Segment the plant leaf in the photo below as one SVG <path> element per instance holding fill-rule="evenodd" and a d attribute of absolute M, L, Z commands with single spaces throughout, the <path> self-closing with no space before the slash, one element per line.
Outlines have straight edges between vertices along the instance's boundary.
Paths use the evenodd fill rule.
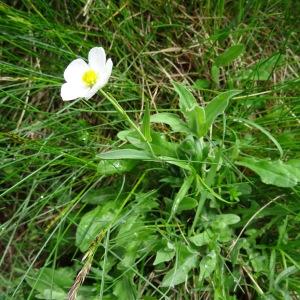
<path fill-rule="evenodd" d="M 101 175 L 109 175 L 120 174 L 131 171 L 134 167 L 136 164 L 136 162 L 132 160 L 104 160 L 100 161 L 97 167 L 97 173 Z"/>
<path fill-rule="evenodd" d="M 186 126 L 185 122 L 180 119 L 178 115 L 171 113 L 159 113 L 152 115 L 150 118 L 150 122 L 155 123 L 161 123 L 169 125 L 171 127 L 172 131 L 177 132 L 190 133 L 190 131 L 188 127 Z"/>
<path fill-rule="evenodd" d="M 144 135 L 148 142 L 151 142 L 151 136 L 150 119 L 150 114 L 149 105 L 148 101 L 146 101 L 145 106 L 145 110 L 143 118 L 142 127 L 142 131 Z"/>
<path fill-rule="evenodd" d="M 215 251 L 213 249 L 212 251 L 208 253 L 205 257 L 203 257 L 200 263 L 200 270 L 199 281 L 201 281 L 206 278 L 207 278 L 212 274 L 215 269 L 217 262 L 217 256 Z"/>
<path fill-rule="evenodd" d="M 234 119 L 234 121 L 247 124 L 253 127 L 254 127 L 259 130 L 267 136 L 274 144 L 277 148 L 280 154 L 280 159 L 283 155 L 283 150 L 281 146 L 277 140 L 271 134 L 271 133 L 266 130 L 261 126 L 250 120 L 245 119 L 241 118 L 236 118 L 238 119 Z"/>
<path fill-rule="evenodd" d="M 228 65 L 234 60 L 240 56 L 244 51 L 245 48 L 243 44 L 236 44 L 238 45 L 234 45 L 229 48 L 215 59 L 215 62 L 216 66 L 224 66 Z"/>
<path fill-rule="evenodd" d="M 193 88 L 199 90 L 208 89 L 210 85 L 210 82 L 207 80 L 201 79 L 199 79 L 195 81 L 193 85 Z"/>
<path fill-rule="evenodd" d="M 225 229 L 228 225 L 232 225 L 240 222 L 240 218 L 238 215 L 232 214 L 220 214 L 215 217 L 213 221 L 212 226 L 214 226 L 214 228 L 217 228 L 221 230 Z"/>
<path fill-rule="evenodd" d="M 185 211 L 186 210 L 190 210 L 196 207 L 197 207 L 198 203 L 194 198 L 190 197 L 184 197 L 180 203 L 179 204 L 178 209 L 177 207 L 177 212 Z"/>
<path fill-rule="evenodd" d="M 150 153 L 146 151 L 141 150 L 129 149 L 122 149 L 118 150 L 114 150 L 106 152 L 101 153 L 97 155 L 97 157 L 102 159 L 109 160 L 126 159 L 143 160 L 152 159 L 152 157 Z"/>
<path fill-rule="evenodd" d="M 179 83 L 173 82 L 173 85 L 175 90 L 179 96 L 179 105 L 181 109 L 183 114 L 190 110 L 196 105 L 197 105 L 197 101 L 196 100 L 190 91 L 183 85 Z"/>
<path fill-rule="evenodd" d="M 174 216 L 177 211 L 179 205 L 182 200 L 186 195 L 194 179 L 194 175 L 192 174 L 185 178 L 185 179 L 183 183 L 174 200 L 170 216 L 169 220 Z"/>
<path fill-rule="evenodd" d="M 175 255 L 175 251 L 172 249 L 165 248 L 158 251 L 157 250 L 155 261 L 154 260 L 153 265 L 156 265 L 161 263 L 164 262 L 170 261 Z"/>
<path fill-rule="evenodd" d="M 74 271 L 70 268 L 61 268 L 57 269 L 47 268 L 43 268 L 39 270 L 31 270 L 26 278 L 27 283 L 34 289 L 41 294 L 42 299 L 65 299 L 67 294 L 66 292 L 73 282 L 75 275 Z M 52 298 L 50 297 L 52 293 Z M 46 296 L 49 295 L 49 297 Z"/>
<path fill-rule="evenodd" d="M 192 268 L 195 268 L 198 260 L 198 257 L 196 252 L 192 252 L 187 246 L 183 244 L 179 244 L 176 248 L 177 248 L 177 257 L 175 265 L 172 269 L 167 272 L 162 282 L 161 286 L 164 287 L 174 287 L 174 286 L 183 282 L 188 278 L 189 272 Z"/>
<path fill-rule="evenodd" d="M 204 245 L 209 244 L 210 241 L 213 237 L 213 233 L 208 230 L 205 231 L 190 238 L 190 241 L 194 243 L 196 246 L 200 247 Z"/>
<path fill-rule="evenodd" d="M 242 158 L 241 160 L 236 162 L 236 164 L 246 167 L 250 169 L 259 175 L 262 181 L 266 184 L 270 184 L 275 185 L 281 187 L 293 187 L 298 183 L 299 179 L 299 168 L 288 163 L 287 164 L 280 160 L 272 161 L 264 159 L 246 158 Z"/>
<path fill-rule="evenodd" d="M 277 65 L 281 63 L 283 58 L 282 54 L 277 54 L 275 55 L 260 62 L 259 62 L 253 67 L 249 77 L 253 80 L 264 81 L 269 80 L 271 76 Z"/>
<path fill-rule="evenodd" d="M 77 228 L 76 235 L 76 245 L 82 252 L 86 251 L 97 236 L 113 219 L 115 215 L 114 213 L 115 209 L 115 202 L 107 202 L 103 207 L 99 206 L 92 210 L 88 212 L 82 217 L 80 222 Z"/>
<path fill-rule="evenodd" d="M 113 293 L 117 298 L 117 299 L 136 300 L 137 298 L 137 293 L 136 288 L 134 284 L 132 279 L 127 275 L 125 278 L 125 276 L 118 280 L 114 287 Z"/>
<path fill-rule="evenodd" d="M 190 114 L 189 118 L 190 124 L 189 124 L 191 129 L 197 137 L 202 137 L 206 134 L 207 130 L 206 119 L 205 109 L 204 108 L 199 106 L 200 105 L 196 105 L 190 110 Z"/>
<path fill-rule="evenodd" d="M 223 113 L 227 107 L 229 103 L 229 100 L 239 93 L 241 93 L 241 91 L 237 90 L 230 90 L 220 94 L 217 96 L 211 101 L 209 103 L 205 108 L 206 122 L 207 128 L 209 128 L 213 123 L 217 116 Z"/>

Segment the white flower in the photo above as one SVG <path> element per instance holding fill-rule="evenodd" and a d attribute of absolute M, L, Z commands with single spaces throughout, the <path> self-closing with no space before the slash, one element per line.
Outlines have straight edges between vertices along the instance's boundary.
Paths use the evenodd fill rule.
<path fill-rule="evenodd" d="M 88 58 L 88 65 L 84 60 L 80 58 L 73 61 L 69 64 L 64 72 L 64 78 L 66 82 L 62 85 L 61 90 L 61 96 L 64 101 L 68 101 L 83 97 L 88 100 L 100 89 L 107 83 L 111 74 L 113 65 L 111 58 L 106 61 L 106 55 L 104 49 L 101 47 L 94 47 L 89 51 Z"/>

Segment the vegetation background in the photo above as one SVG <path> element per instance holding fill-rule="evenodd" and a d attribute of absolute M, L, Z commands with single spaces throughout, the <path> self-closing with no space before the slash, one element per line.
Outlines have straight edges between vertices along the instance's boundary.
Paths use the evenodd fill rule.
<path fill-rule="evenodd" d="M 108 299 L 300 299 L 300 241 L 299 236 L 300 210 L 299 185 L 300 147 L 299 23 L 300 1 L 276 0 L 120 1 L 71 0 L 65 1 L 13 0 L 0 3 L 1 73 L 0 121 L 1 239 L 0 299 L 67 299 Z M 76 57 L 86 58 L 89 49 L 101 45 L 114 62 L 113 75 L 103 92 L 88 101 L 63 102 L 60 97 L 64 69 Z M 215 96 L 227 90 L 239 90 L 240 94 L 231 96 L 225 111 L 221 109 L 206 132 L 189 134 L 180 120 L 189 116 L 182 105 L 184 99 L 196 99 L 200 115 Z M 160 159 L 148 158 L 143 142 L 129 130 L 129 126 L 106 97 L 114 97 L 144 134 Z M 130 151 L 110 158 L 98 154 L 125 148 Z M 176 160 L 163 158 L 173 156 L 176 149 Z"/>

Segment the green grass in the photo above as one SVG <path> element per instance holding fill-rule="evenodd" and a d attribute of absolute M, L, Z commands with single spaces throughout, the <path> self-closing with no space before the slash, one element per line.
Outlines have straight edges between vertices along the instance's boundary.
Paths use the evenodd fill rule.
<path fill-rule="evenodd" d="M 144 1 L 61 1 L 24 0 L 0 4 L 1 59 L 0 136 L 1 254 L 0 299 L 65 299 L 68 292 L 78 299 L 298 299 L 300 295 L 299 185 L 289 183 L 299 176 L 300 147 L 299 20 L 300 4 L 296 1 L 220 1 Z M 101 45 L 114 63 L 112 76 L 103 91 L 88 101 L 63 102 L 59 96 L 65 67 L 78 56 L 86 59 L 89 49 Z M 223 91 L 241 89 L 203 135 L 199 134 L 193 115 L 182 105 L 185 99 L 195 99 L 202 108 Z M 165 120 L 149 123 L 147 105 L 151 114 L 172 113 L 187 121 L 189 133 L 165 124 Z M 101 159 L 107 151 L 128 149 L 131 156 L 139 151 L 146 159 L 123 159 L 120 155 L 112 160 Z M 242 44 L 244 51 L 226 64 L 221 55 L 232 46 Z M 267 175 L 248 166 L 245 161 L 254 157 L 267 166 Z M 146 142 L 133 131 L 126 134 L 132 120 L 147 138 L 147 128 L 153 139 Z M 130 118 L 130 122 L 115 110 L 108 97 L 116 99 Z M 179 97 L 179 88 L 193 92 L 194 98 Z M 276 181 L 273 175 L 277 172 L 281 173 Z M 175 92 L 174 82 L 181 83 Z"/>

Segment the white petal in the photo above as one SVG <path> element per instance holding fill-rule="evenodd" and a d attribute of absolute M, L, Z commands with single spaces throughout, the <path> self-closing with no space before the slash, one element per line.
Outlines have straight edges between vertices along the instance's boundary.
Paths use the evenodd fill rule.
<path fill-rule="evenodd" d="M 86 101 L 87 100 L 94 96 L 97 92 L 100 89 L 107 84 L 108 81 L 112 71 L 113 63 L 111 59 L 108 59 L 105 65 L 104 72 L 103 71 L 101 75 L 100 73 L 100 77 L 96 84 L 89 90 L 85 96 Z"/>
<path fill-rule="evenodd" d="M 104 86 L 108 81 L 111 75 L 112 71 L 113 63 L 111 59 L 108 59 L 105 66 L 104 74 L 102 75 L 104 79 L 103 79 L 105 83 L 104 82 Z"/>
<path fill-rule="evenodd" d="M 63 100 L 64 101 L 68 101 L 76 99 L 81 97 L 85 97 L 87 94 L 89 90 L 88 88 L 82 85 L 75 84 L 69 83 L 64 83 L 61 88 L 61 96 Z"/>
<path fill-rule="evenodd" d="M 97 86 L 98 85 L 95 85 L 86 93 L 85 98 L 87 100 L 88 100 L 94 96 L 97 92 L 99 89 Z"/>
<path fill-rule="evenodd" d="M 80 58 L 71 62 L 67 67 L 64 72 L 64 77 L 67 83 L 68 82 L 78 82 L 82 81 L 82 77 L 85 71 L 87 71 L 89 68 L 88 64 L 82 59 Z"/>
<path fill-rule="evenodd" d="M 99 73 L 102 73 L 105 66 L 106 59 L 106 55 L 104 49 L 101 47 L 95 47 L 90 50 L 88 55 L 89 65 L 92 69 Z"/>

